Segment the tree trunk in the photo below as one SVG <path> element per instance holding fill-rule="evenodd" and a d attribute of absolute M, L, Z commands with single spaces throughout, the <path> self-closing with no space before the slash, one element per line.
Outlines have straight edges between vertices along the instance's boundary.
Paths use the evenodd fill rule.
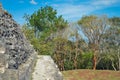
<path fill-rule="evenodd" d="M 118 68 L 120 72 L 120 57 L 119 48 L 118 50 Z"/>
<path fill-rule="evenodd" d="M 96 70 L 97 60 L 96 54 L 94 52 L 93 61 L 93 70 Z"/>
<path fill-rule="evenodd" d="M 34 35 L 35 33 L 35 38 L 37 38 L 37 27 L 35 25 Z"/>
<path fill-rule="evenodd" d="M 114 65 L 114 63 L 111 59 L 113 69 L 116 71 L 117 70 Z"/>

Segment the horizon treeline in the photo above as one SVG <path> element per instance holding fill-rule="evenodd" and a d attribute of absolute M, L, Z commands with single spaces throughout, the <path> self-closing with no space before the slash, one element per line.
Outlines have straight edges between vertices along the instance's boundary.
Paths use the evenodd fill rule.
<path fill-rule="evenodd" d="M 76 22 L 72 23 L 68 23 L 62 16 L 62 15 L 57 16 L 57 11 L 50 6 L 44 6 L 46 7 L 42 7 L 36 11 L 31 15 L 24 15 L 26 22 L 22 27 L 22 30 L 26 37 L 30 42 L 33 46 L 36 51 L 37 51 L 39 55 L 49 55 L 53 58 L 55 62 L 58 66 L 61 71 L 65 70 L 82 69 L 100 69 L 105 70 L 103 69 L 112 70 L 120 70 L 120 17 L 116 17 L 108 18 L 107 15 L 95 16 L 97 15 L 90 15 L 84 16 Z"/>

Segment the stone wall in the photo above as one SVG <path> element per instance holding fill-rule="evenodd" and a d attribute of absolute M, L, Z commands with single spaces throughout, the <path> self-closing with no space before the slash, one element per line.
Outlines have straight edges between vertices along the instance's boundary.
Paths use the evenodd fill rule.
<path fill-rule="evenodd" d="M 18 69 L 10 69 L 7 67 L 8 65 L 5 58 L 6 55 L 4 53 L 0 53 L 0 80 L 31 80 L 32 76 L 33 68 L 35 64 L 37 58 L 36 57 L 36 56 L 37 55 L 35 51 L 27 60 L 26 62 L 21 64 Z M 1 46 L 0 48 L 0 52 L 2 52 Z"/>
<path fill-rule="evenodd" d="M 12 17 L 7 11 L 3 10 L 1 3 L 0 6 L 0 80 L 31 80 L 31 76 L 34 64 L 35 64 L 36 57 L 36 53 L 32 46 L 30 44 L 25 37 L 20 28 L 20 25 L 19 25 L 14 21 Z"/>
<path fill-rule="evenodd" d="M 25 62 L 34 51 L 34 50 L 30 45 L 28 41 L 26 39 L 20 28 L 20 25 L 19 25 L 14 21 L 12 17 L 8 12 L 4 10 L 0 7 L 1 11 L 0 9 L 1 13 L 0 11 L 0 43 L 2 43 L 3 44 L 5 49 L 6 49 L 5 54 L 6 54 L 6 58 L 8 62 L 8 68 L 11 69 L 17 69 L 19 66 L 20 65 Z"/>

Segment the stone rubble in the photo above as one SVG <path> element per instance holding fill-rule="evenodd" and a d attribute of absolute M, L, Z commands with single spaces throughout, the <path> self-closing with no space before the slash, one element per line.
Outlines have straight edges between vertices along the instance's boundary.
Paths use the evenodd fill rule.
<path fill-rule="evenodd" d="M 27 60 L 30 55 L 30 54 L 34 52 L 34 50 L 30 45 L 28 41 L 27 41 L 25 37 L 22 33 L 21 28 L 20 30 L 20 25 L 19 25 L 15 22 L 10 14 L 6 11 L 2 9 L 2 5 L 0 3 L 0 44 L 1 42 L 4 46 L 6 50 L 5 52 L 7 61 L 8 61 L 8 68 L 11 69 L 18 69 L 19 65 L 23 63 Z"/>

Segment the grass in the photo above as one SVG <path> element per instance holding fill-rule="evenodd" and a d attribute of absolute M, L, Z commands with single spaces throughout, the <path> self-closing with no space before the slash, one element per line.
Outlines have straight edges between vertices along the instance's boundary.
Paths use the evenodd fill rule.
<path fill-rule="evenodd" d="M 79 69 L 81 70 L 76 70 L 64 71 L 62 72 L 65 80 L 120 80 L 120 71 L 116 71 L 104 70 L 93 70 L 83 69 Z"/>

